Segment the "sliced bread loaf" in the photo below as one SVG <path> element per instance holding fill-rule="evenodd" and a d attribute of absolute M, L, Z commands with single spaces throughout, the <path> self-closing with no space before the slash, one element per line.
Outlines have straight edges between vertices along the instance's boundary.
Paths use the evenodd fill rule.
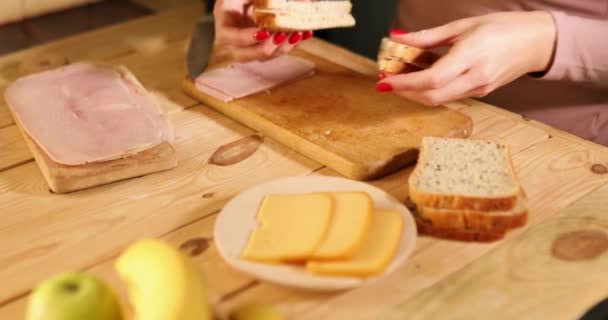
<path fill-rule="evenodd" d="M 417 225 L 418 233 L 444 239 L 462 241 L 490 242 L 503 239 L 506 234 L 506 231 L 486 232 L 470 230 L 446 228 L 438 227 L 433 225 L 429 222 L 418 217 L 414 218 Z"/>
<path fill-rule="evenodd" d="M 416 207 L 417 217 L 429 223 L 433 226 L 433 227 L 482 232 L 496 233 L 523 226 L 527 222 L 528 210 L 527 199 L 523 193 L 520 195 L 514 208 L 510 210 L 498 211 L 483 211 L 467 209 L 441 209 L 429 207 Z"/>
<path fill-rule="evenodd" d="M 423 139 L 417 166 L 408 181 L 411 200 L 419 207 L 427 207 L 449 209 L 466 209 L 482 211 L 506 211 L 514 208 L 521 190 L 512 165 L 509 147 L 504 144 L 489 141 L 427 137 Z"/>

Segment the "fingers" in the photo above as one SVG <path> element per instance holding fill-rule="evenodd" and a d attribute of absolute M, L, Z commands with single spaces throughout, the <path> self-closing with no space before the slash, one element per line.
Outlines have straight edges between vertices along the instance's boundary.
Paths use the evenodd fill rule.
<path fill-rule="evenodd" d="M 478 89 L 473 78 L 469 73 L 465 73 L 449 84 L 441 88 L 422 92 L 396 92 L 397 94 L 428 106 L 437 106 L 447 102 L 455 101 L 461 99 L 473 96 L 476 90 Z"/>
<path fill-rule="evenodd" d="M 265 60 L 285 54 L 290 51 L 303 41 L 304 33 L 300 32 L 289 33 L 277 32 L 278 33 L 270 34 L 268 39 L 259 42 L 254 45 L 243 47 L 239 47 L 235 46 L 231 47 L 231 50 L 233 57 L 236 61 L 243 62 L 255 60 Z"/>
<path fill-rule="evenodd" d="M 491 85 L 486 84 L 483 80 L 478 77 L 477 72 L 473 71 L 468 71 L 460 76 L 452 82 L 441 88 L 424 91 L 395 91 L 395 93 L 406 98 L 428 106 L 437 106 L 449 102 L 472 97 L 477 98 L 484 97 L 492 91 Z M 381 90 L 383 87 L 379 87 Z"/>
<path fill-rule="evenodd" d="M 240 62 L 245 62 L 255 60 L 266 60 L 274 56 L 277 46 L 270 41 L 266 41 L 252 46 L 246 47 L 232 47 L 231 49 L 232 55 L 235 61 Z"/>
<path fill-rule="evenodd" d="M 265 38 L 264 35 L 263 30 L 259 30 L 258 28 L 240 28 L 224 27 L 219 29 L 216 37 L 218 44 L 223 44 L 242 47 L 249 46 L 256 44 L 260 41 L 265 40 L 270 36 L 269 32 Z"/>
<path fill-rule="evenodd" d="M 271 33 L 267 30 L 261 30 L 256 27 L 252 19 L 248 16 L 247 12 L 254 0 L 221 0 L 216 3 L 214 10 L 216 18 L 216 42 L 230 49 L 231 54 L 235 60 L 243 62 L 253 60 L 264 60 L 287 53 L 293 49 L 297 44 L 312 37 L 312 31 L 295 32 L 289 33 L 281 32 Z"/>
<path fill-rule="evenodd" d="M 456 78 L 470 68 L 471 62 L 464 50 L 453 50 L 440 59 L 428 69 L 422 71 L 392 76 L 381 81 L 388 84 L 396 91 L 424 91 L 441 88 Z"/>
<path fill-rule="evenodd" d="M 249 6 L 253 3 L 253 0 L 222 0 L 224 1 L 219 2 L 221 1 L 216 2 L 216 8 L 220 10 L 228 11 L 232 11 L 243 12 L 244 9 Z"/>
<path fill-rule="evenodd" d="M 397 42 L 414 47 L 424 49 L 428 49 L 450 44 L 461 34 L 466 32 L 474 23 L 468 19 L 462 19 L 434 28 L 411 33 L 407 33 L 400 30 L 393 30 L 391 33 L 391 39 Z"/>
<path fill-rule="evenodd" d="M 277 48 L 277 55 L 281 55 L 286 54 L 296 47 L 303 39 L 303 32 L 295 32 L 288 34 L 285 41 Z"/>

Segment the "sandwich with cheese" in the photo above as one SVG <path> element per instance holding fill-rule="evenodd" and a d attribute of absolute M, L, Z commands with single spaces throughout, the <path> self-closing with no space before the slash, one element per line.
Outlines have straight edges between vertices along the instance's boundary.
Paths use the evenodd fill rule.
<path fill-rule="evenodd" d="M 351 13 L 352 5 L 349 0 L 332 0 L 310 1 L 282 0 L 254 0 L 253 19 L 259 27 L 274 31 L 316 30 L 347 27 L 351 27 L 355 25 L 355 20 Z"/>

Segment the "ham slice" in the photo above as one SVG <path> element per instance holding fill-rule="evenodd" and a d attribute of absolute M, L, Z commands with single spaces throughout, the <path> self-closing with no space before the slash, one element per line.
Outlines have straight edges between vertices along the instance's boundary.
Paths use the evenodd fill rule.
<path fill-rule="evenodd" d="M 204 73 L 196 79 L 196 83 L 197 89 L 220 100 L 227 102 L 270 89 L 287 82 L 314 74 L 314 64 L 306 60 L 289 56 L 282 56 L 263 62 L 253 62 L 233 64 L 229 66 L 208 71 Z"/>
<path fill-rule="evenodd" d="M 172 130 L 160 107 L 127 69 L 89 63 L 78 63 L 54 70 L 36 74 L 18 80 L 5 91 L 5 98 L 14 115 L 23 128 L 54 162 L 66 165 L 82 165 L 87 163 L 107 161 L 124 157 L 158 145 L 163 142 L 172 142 L 173 136 Z"/>

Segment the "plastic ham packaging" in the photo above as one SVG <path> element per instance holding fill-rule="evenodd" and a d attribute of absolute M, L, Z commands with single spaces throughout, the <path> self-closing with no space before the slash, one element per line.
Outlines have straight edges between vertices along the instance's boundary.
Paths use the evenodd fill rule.
<path fill-rule="evenodd" d="M 164 142 L 173 142 L 173 131 L 157 100 L 151 96 L 127 69 L 94 63 L 77 63 L 57 69 L 28 76 L 17 80 L 5 91 L 5 98 L 17 121 L 22 127 L 53 161 L 65 165 L 80 165 L 117 159 L 151 148 Z"/>

